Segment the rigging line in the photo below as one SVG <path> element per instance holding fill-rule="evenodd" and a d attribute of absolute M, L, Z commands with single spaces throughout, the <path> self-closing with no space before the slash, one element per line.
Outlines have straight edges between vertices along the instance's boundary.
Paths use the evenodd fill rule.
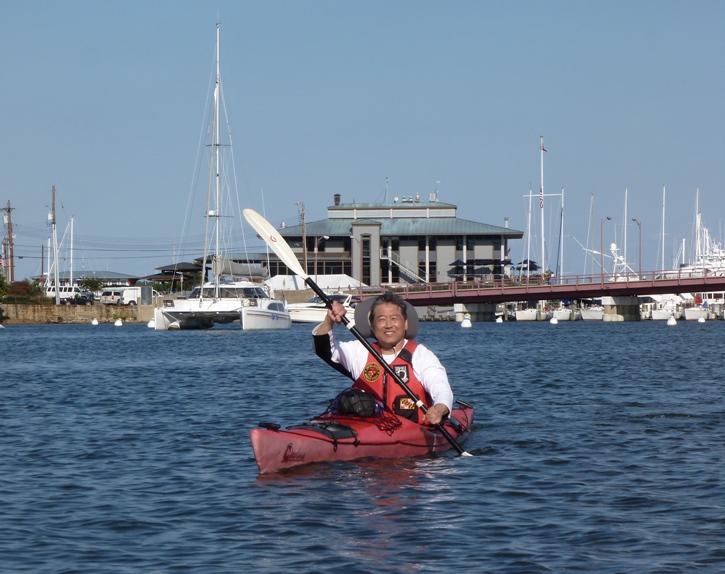
<path fill-rule="evenodd" d="M 212 65 L 212 70 L 210 74 L 206 94 L 199 133 L 197 148 L 193 171 L 188 194 L 185 214 L 180 237 L 178 238 L 179 252 L 183 251 L 190 236 L 189 233 L 191 215 L 197 194 L 201 172 L 201 164 L 204 154 L 205 147 L 204 142 L 206 135 L 209 122 L 209 108 L 210 96 L 214 82 L 215 73 L 215 69 Z M 174 252 L 173 260 L 176 259 L 176 252 Z M 214 52 L 213 62 L 216 57 Z M 174 264 L 179 262 L 174 260 Z"/>
<path fill-rule="evenodd" d="M 242 250 L 248 264 L 250 262 L 245 234 L 245 226 L 242 216 L 241 218 L 242 211 L 237 174 L 232 131 L 225 99 L 223 88 L 221 90 L 221 101 L 227 128 L 227 132 L 229 140 L 229 146 L 228 163 L 225 175 L 227 178 L 227 189 L 234 190 L 234 198 L 236 201 L 236 210 L 234 213 L 234 220 L 239 222 L 240 229 L 242 240 Z M 231 173 L 232 181 L 228 180 L 228 173 Z M 234 225 L 231 225 L 229 231 L 233 231 Z M 228 201 L 232 201 L 231 193 Z"/>
<path fill-rule="evenodd" d="M 270 278 L 271 280 L 270 266 L 269 249 L 269 245 L 265 243 L 266 258 L 268 273 L 270 274 Z M 263 187 L 261 191 L 262 201 L 263 215 L 266 220 L 266 213 Z"/>

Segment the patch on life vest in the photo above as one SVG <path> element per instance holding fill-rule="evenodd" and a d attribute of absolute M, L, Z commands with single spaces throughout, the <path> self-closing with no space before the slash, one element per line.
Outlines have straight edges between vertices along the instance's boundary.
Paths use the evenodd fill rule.
<path fill-rule="evenodd" d="M 381 372 L 381 367 L 377 363 L 371 362 L 364 367 L 363 371 L 363 375 L 364 379 L 368 382 L 373 382 L 377 381 L 380 376 Z"/>
<path fill-rule="evenodd" d="M 407 384 L 409 382 L 408 369 L 407 365 L 398 365 L 394 367 L 395 372 L 401 380 L 403 382 Z"/>
<path fill-rule="evenodd" d="M 416 408 L 416 404 L 413 400 L 408 397 L 403 397 L 399 399 L 399 403 L 398 408 L 401 410 L 413 410 Z"/>

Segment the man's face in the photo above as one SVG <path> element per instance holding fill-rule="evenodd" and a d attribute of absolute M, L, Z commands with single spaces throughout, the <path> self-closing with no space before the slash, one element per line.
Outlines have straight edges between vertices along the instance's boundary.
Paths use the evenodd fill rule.
<path fill-rule="evenodd" d="M 404 318 L 400 309 L 397 305 L 386 303 L 380 305 L 376 308 L 374 318 L 371 326 L 372 330 L 382 348 L 392 348 L 403 340 L 409 323 Z"/>

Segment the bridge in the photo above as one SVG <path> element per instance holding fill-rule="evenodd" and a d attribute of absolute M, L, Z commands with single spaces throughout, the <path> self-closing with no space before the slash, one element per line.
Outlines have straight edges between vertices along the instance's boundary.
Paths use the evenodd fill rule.
<path fill-rule="evenodd" d="M 555 300 L 568 299 L 575 300 L 608 297 L 625 297 L 642 295 L 725 292 L 725 277 L 700 270 L 693 272 L 669 270 L 638 273 L 622 273 L 612 277 L 605 274 L 561 276 L 555 278 L 550 282 L 539 276 L 471 281 L 457 281 L 445 283 L 428 283 L 400 284 L 361 288 L 360 295 L 365 298 L 378 295 L 387 290 L 393 291 L 417 306 L 430 305 L 451 305 L 457 303 L 502 303 L 522 301 Z"/>

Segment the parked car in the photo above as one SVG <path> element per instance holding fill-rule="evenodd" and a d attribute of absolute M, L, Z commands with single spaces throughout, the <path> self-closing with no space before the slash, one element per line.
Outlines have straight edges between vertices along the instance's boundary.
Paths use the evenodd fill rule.
<path fill-rule="evenodd" d="M 107 290 L 102 292 L 100 300 L 101 304 L 108 305 L 121 305 L 123 296 L 123 289 L 115 289 L 113 290 Z"/>
<path fill-rule="evenodd" d="M 77 294 L 72 298 L 61 299 L 61 304 L 68 305 L 84 305 L 88 306 L 94 304 L 94 298 L 92 293 L 86 291 Z"/>
<path fill-rule="evenodd" d="M 83 290 L 77 285 L 61 285 L 59 288 L 59 299 L 61 303 L 66 303 L 66 300 L 70 300 L 81 294 Z M 55 285 L 50 285 L 46 291 L 46 297 L 50 298 L 55 299 L 56 294 L 55 289 Z"/>

